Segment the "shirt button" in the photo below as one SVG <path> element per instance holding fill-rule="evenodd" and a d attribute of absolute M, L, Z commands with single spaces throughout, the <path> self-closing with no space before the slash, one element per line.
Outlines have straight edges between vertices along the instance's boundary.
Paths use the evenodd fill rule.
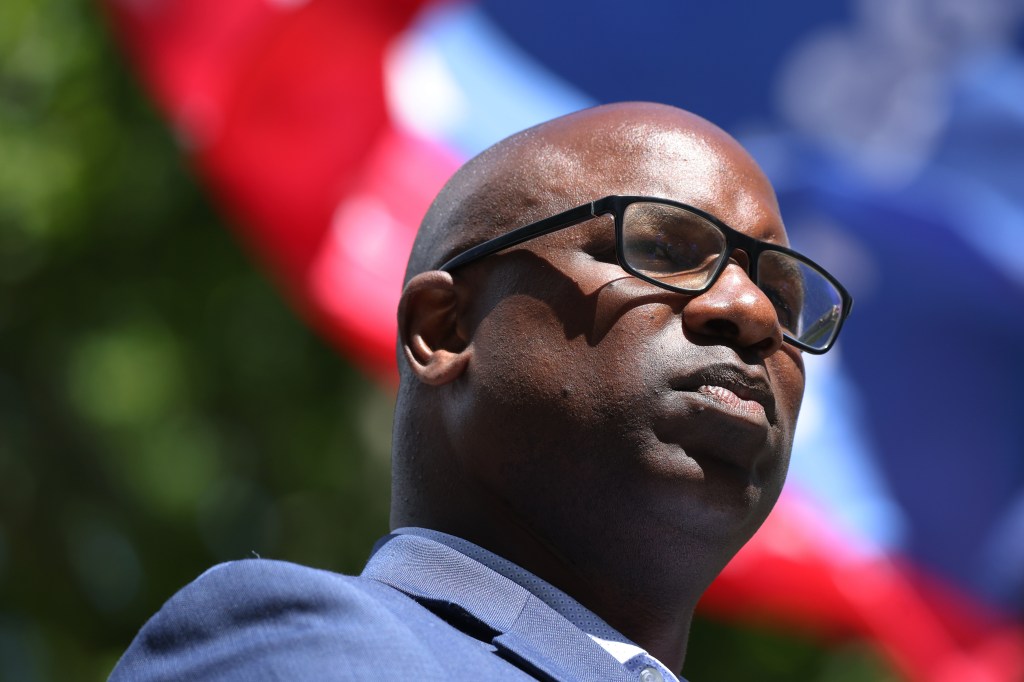
<path fill-rule="evenodd" d="M 647 666 L 640 670 L 640 682 L 664 682 L 664 679 L 660 672 L 655 668 L 651 666 Z"/>

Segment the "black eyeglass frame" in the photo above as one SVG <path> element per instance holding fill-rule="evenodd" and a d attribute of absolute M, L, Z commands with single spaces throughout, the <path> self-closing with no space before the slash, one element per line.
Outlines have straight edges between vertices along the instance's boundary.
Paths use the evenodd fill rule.
<path fill-rule="evenodd" d="M 609 195 L 513 230 L 463 251 L 440 266 L 438 270 L 449 272 L 459 267 L 532 239 L 573 226 L 602 215 L 612 214 L 614 218 L 617 262 L 622 269 L 631 275 L 667 290 L 693 296 L 707 291 L 717 280 L 726 266 L 732 253 L 738 249 L 748 254 L 747 275 L 757 285 L 757 265 L 761 252 L 776 251 L 789 256 L 817 271 L 837 289 L 841 299 L 841 314 L 827 343 L 822 348 L 815 348 L 784 332 L 785 341 L 811 354 L 823 354 L 830 349 L 838 337 L 844 322 L 852 310 L 853 298 L 839 281 L 821 266 L 802 254 L 789 248 L 759 240 L 736 230 L 708 212 L 684 203 L 657 197 L 630 195 Z M 708 221 L 725 235 L 725 247 L 706 284 L 697 290 L 678 287 L 640 272 L 625 262 L 623 225 L 625 210 L 629 205 L 638 202 L 663 204 L 689 211 Z"/>

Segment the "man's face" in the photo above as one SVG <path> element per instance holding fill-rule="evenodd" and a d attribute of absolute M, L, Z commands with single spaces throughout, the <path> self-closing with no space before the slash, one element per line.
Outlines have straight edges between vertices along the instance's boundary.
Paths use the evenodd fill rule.
<path fill-rule="evenodd" d="M 803 388 L 801 353 L 782 341 L 772 305 L 747 277 L 745 255 L 739 252 L 710 290 L 696 297 L 681 296 L 628 276 L 616 263 L 612 218 L 602 217 L 492 256 L 459 271 L 472 295 L 470 314 L 472 353 L 457 420 L 482 427 L 470 429 L 461 454 L 463 468 L 517 520 L 555 547 L 572 549 L 576 537 L 635 536 L 641 541 L 677 537 L 712 539 L 731 556 L 763 521 L 781 491 Z M 743 233 L 774 243 L 787 243 L 772 187 L 740 148 L 709 136 L 656 130 L 609 147 L 579 150 L 577 170 L 545 190 L 551 213 L 609 194 L 639 194 L 673 199 L 703 208 Z"/>

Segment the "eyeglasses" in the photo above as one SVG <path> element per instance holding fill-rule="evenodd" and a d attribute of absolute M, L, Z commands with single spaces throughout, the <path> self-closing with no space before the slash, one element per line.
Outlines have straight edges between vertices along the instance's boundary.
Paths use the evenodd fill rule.
<path fill-rule="evenodd" d="M 439 270 L 448 271 L 534 238 L 564 229 L 601 215 L 612 214 L 614 218 L 617 261 L 627 273 L 667 290 L 693 296 L 708 290 L 726 267 L 732 253 L 737 249 L 746 253 L 749 259 L 748 275 L 773 304 L 786 341 L 807 352 L 821 355 L 832 347 L 852 307 L 853 299 L 844 287 L 822 267 L 793 250 L 756 239 L 735 230 L 707 212 L 679 202 L 653 197 L 612 195 L 577 207 L 519 228 L 466 250 L 443 264 Z"/>

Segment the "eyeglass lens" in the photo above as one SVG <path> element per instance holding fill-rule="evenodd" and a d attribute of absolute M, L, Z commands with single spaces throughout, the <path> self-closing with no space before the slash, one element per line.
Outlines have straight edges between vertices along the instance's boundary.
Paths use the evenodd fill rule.
<path fill-rule="evenodd" d="M 628 205 L 623 214 L 623 260 L 633 269 L 643 275 L 681 289 L 700 290 L 708 284 L 726 254 L 726 237 L 718 227 L 703 217 L 680 207 L 650 202 L 636 202 Z M 791 255 L 776 251 L 763 251 L 757 263 L 757 285 L 775 306 L 780 324 L 789 336 L 816 349 L 826 348 L 836 333 L 842 310 L 842 296 L 829 279 L 812 265 Z"/>

